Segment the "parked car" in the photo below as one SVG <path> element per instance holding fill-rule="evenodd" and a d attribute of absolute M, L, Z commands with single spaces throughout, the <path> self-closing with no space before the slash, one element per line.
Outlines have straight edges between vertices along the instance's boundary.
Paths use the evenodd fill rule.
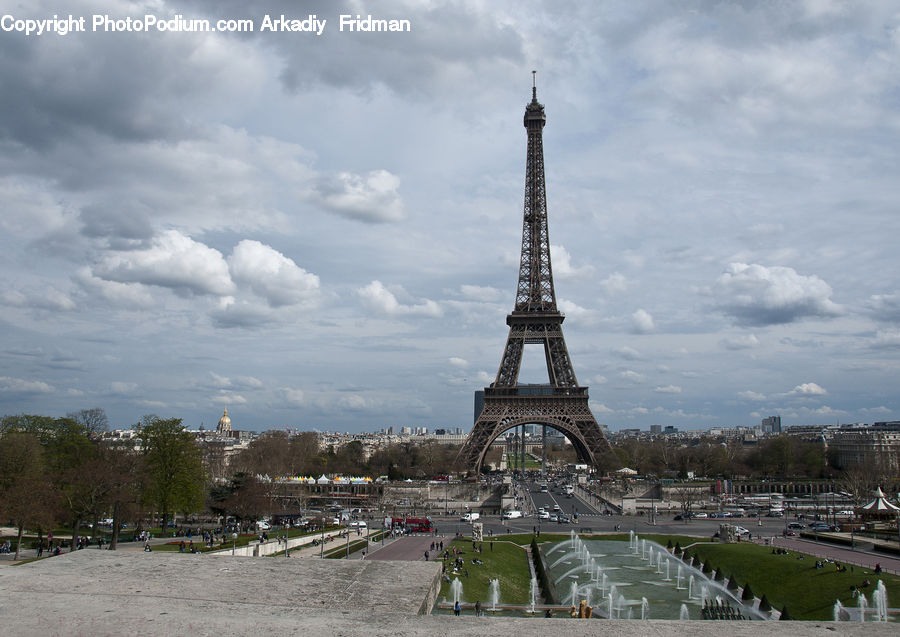
<path fill-rule="evenodd" d="M 693 515 L 694 518 L 701 519 L 705 519 L 708 517 L 707 513 L 703 512 L 698 512 Z"/>
<path fill-rule="evenodd" d="M 787 526 L 788 529 L 793 529 L 797 530 L 805 528 L 803 524 L 802 523 L 794 522 L 790 522 Z"/>

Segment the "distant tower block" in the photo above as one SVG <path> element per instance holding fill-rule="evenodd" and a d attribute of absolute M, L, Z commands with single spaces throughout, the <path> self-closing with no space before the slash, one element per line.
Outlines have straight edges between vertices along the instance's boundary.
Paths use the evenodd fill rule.
<path fill-rule="evenodd" d="M 227 413 L 227 409 L 225 409 L 222 417 L 219 419 L 216 431 L 217 431 L 217 434 L 224 435 L 231 435 L 232 429 L 231 420 Z"/>
<path fill-rule="evenodd" d="M 546 122 L 544 107 L 536 100 L 536 87 L 533 86 L 532 101 L 525 107 L 524 124 L 527 131 L 527 150 L 522 249 L 514 310 L 507 317 L 509 334 L 495 381 L 485 389 L 483 408 L 456 460 L 458 469 L 480 471 L 487 451 L 493 441 L 507 430 L 528 424 L 546 425 L 560 431 L 571 441 L 580 459 L 593 466 L 599 466 L 600 457 L 611 449 L 589 407 L 588 388 L 578 384 L 564 339 L 561 326 L 565 317 L 557 308 L 551 266 L 542 142 L 542 130 Z M 549 380 L 549 384 L 519 385 L 518 380 L 525 344 L 543 344 Z"/>

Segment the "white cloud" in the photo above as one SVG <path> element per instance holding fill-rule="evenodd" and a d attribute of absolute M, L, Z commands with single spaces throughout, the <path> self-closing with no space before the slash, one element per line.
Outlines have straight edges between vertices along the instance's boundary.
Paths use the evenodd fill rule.
<path fill-rule="evenodd" d="M 738 323 L 750 325 L 764 325 L 790 323 L 806 318 L 830 318 L 841 314 L 844 310 L 830 299 L 832 288 L 818 277 L 800 275 L 793 268 L 779 266 L 767 267 L 756 264 L 731 263 L 726 270 L 718 279 L 712 291 L 719 309 L 735 318 Z"/>
<path fill-rule="evenodd" d="M 230 294 L 236 289 L 229 273 L 227 263 L 220 252 L 194 240 L 176 230 L 167 230 L 153 238 L 151 246 L 141 250 L 112 252 L 93 267 L 93 275 L 103 279 L 123 283 L 139 283 L 169 288 L 180 293 L 223 295 Z"/>
<path fill-rule="evenodd" d="M 51 393 L 56 390 L 50 385 L 42 381 L 28 380 L 3 376 L 0 379 L 0 392 L 7 393 L 21 393 L 30 394 L 35 393 L 40 394 Z"/>
<path fill-rule="evenodd" d="M 651 314 L 643 309 L 639 309 L 632 314 L 632 331 L 636 333 L 643 334 L 649 333 L 655 330 L 654 320 Z"/>
<path fill-rule="evenodd" d="M 876 348 L 896 348 L 900 347 L 900 331 L 879 331 L 877 333 L 875 338 L 872 343 L 872 346 Z"/>
<path fill-rule="evenodd" d="M 759 339 L 753 334 L 748 334 L 723 339 L 719 342 L 723 347 L 729 350 L 733 350 L 752 349 L 758 347 L 760 343 Z"/>
<path fill-rule="evenodd" d="M 450 364 L 456 367 L 463 368 L 468 367 L 469 364 L 467 360 L 457 357 L 450 357 L 449 360 Z"/>
<path fill-rule="evenodd" d="M 317 303 L 319 295 L 319 277 L 297 266 L 295 262 L 269 246 L 253 240 L 242 240 L 233 250 L 228 262 L 234 282 L 245 284 L 258 295 L 266 299 L 267 303 L 273 307 L 300 304 L 313 306 Z"/>
<path fill-rule="evenodd" d="M 119 381 L 113 381 L 110 385 L 111 393 L 121 395 L 130 394 L 136 390 L 138 386 L 136 383 Z"/>
<path fill-rule="evenodd" d="M 760 393 L 748 390 L 737 393 L 738 397 L 744 400 L 757 401 L 762 401 L 766 400 L 766 396 Z"/>
<path fill-rule="evenodd" d="M 51 286 L 41 290 L 29 290 L 25 291 L 12 289 L 6 290 L 0 293 L 0 299 L 6 305 L 57 312 L 74 310 L 77 306 L 68 294 Z"/>
<path fill-rule="evenodd" d="M 551 254 L 551 260 L 554 277 L 567 278 L 574 278 L 581 277 L 590 273 L 593 271 L 593 267 L 589 265 L 577 267 L 572 264 L 572 258 L 570 254 L 564 246 L 551 244 L 550 248 Z"/>
<path fill-rule="evenodd" d="M 477 301 L 488 302 L 492 302 L 500 300 L 506 293 L 502 292 L 497 288 L 486 286 L 462 285 L 459 290 L 465 298 Z"/>
<path fill-rule="evenodd" d="M 682 388 L 680 386 L 670 385 L 664 386 L 658 386 L 653 390 L 657 393 L 670 394 L 678 394 L 682 392 Z"/>
<path fill-rule="evenodd" d="M 599 285 L 604 292 L 609 295 L 626 291 L 631 284 L 625 276 L 618 272 L 614 272 L 605 279 L 601 281 Z"/>
<path fill-rule="evenodd" d="M 622 346 L 617 348 L 614 348 L 610 351 L 615 355 L 626 360 L 642 360 L 643 358 L 639 351 L 629 346 Z"/>
<path fill-rule="evenodd" d="M 94 276 L 88 267 L 81 267 L 76 273 L 73 278 L 83 289 L 90 294 L 98 296 L 114 306 L 132 309 L 146 309 L 152 307 L 154 303 L 154 298 L 148 289 L 140 283 L 123 283 L 107 280 Z"/>
<path fill-rule="evenodd" d="M 786 395 L 809 396 L 819 396 L 826 395 L 827 391 L 823 388 L 815 383 L 804 383 L 797 386 Z"/>
<path fill-rule="evenodd" d="M 421 303 L 413 305 L 400 304 L 395 295 L 379 281 L 375 280 L 366 286 L 357 290 L 357 293 L 366 307 L 373 312 L 377 314 L 392 316 L 415 316 L 438 317 L 442 315 L 441 307 L 435 302 L 427 299 Z"/>
<path fill-rule="evenodd" d="M 325 207 L 343 216 L 360 221 L 375 223 L 402 221 L 405 217 L 404 206 L 399 192 L 400 178 L 385 170 L 375 170 L 363 175 L 346 172 L 342 172 L 334 176 L 321 178 L 316 186 L 317 197 Z"/>
<path fill-rule="evenodd" d="M 615 410 L 612 409 L 601 403 L 590 402 L 590 408 L 593 414 L 608 414 L 615 413 Z"/>
<path fill-rule="evenodd" d="M 631 370 L 626 370 L 619 373 L 618 377 L 623 380 L 632 383 L 641 383 L 645 380 L 645 376 L 635 371 Z"/>

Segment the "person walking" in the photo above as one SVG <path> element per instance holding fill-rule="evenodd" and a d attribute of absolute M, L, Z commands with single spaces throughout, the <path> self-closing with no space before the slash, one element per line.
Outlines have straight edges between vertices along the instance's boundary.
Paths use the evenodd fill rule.
<path fill-rule="evenodd" d="M 482 609 L 481 604 L 479 599 L 475 603 L 475 613 L 476 617 L 478 617 L 482 615 Z"/>

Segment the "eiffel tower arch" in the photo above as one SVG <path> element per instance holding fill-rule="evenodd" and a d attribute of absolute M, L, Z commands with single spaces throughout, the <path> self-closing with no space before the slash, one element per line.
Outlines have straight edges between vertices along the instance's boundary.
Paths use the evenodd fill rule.
<path fill-rule="evenodd" d="M 546 122 L 544 106 L 537 101 L 536 88 L 533 84 L 532 101 L 525 107 L 524 123 L 527 133 L 527 150 L 522 243 L 515 307 L 507 317 L 509 333 L 495 381 L 484 390 L 484 406 L 457 458 L 457 469 L 479 472 L 490 444 L 505 431 L 526 424 L 545 425 L 558 430 L 571 441 L 580 459 L 595 467 L 599 466 L 601 456 L 610 448 L 590 410 L 588 388 L 578 383 L 562 332 L 563 315 L 557 307 L 551 266 L 542 142 L 542 130 Z M 538 385 L 520 385 L 518 381 L 524 350 L 527 344 L 542 344 L 550 383 Z"/>

